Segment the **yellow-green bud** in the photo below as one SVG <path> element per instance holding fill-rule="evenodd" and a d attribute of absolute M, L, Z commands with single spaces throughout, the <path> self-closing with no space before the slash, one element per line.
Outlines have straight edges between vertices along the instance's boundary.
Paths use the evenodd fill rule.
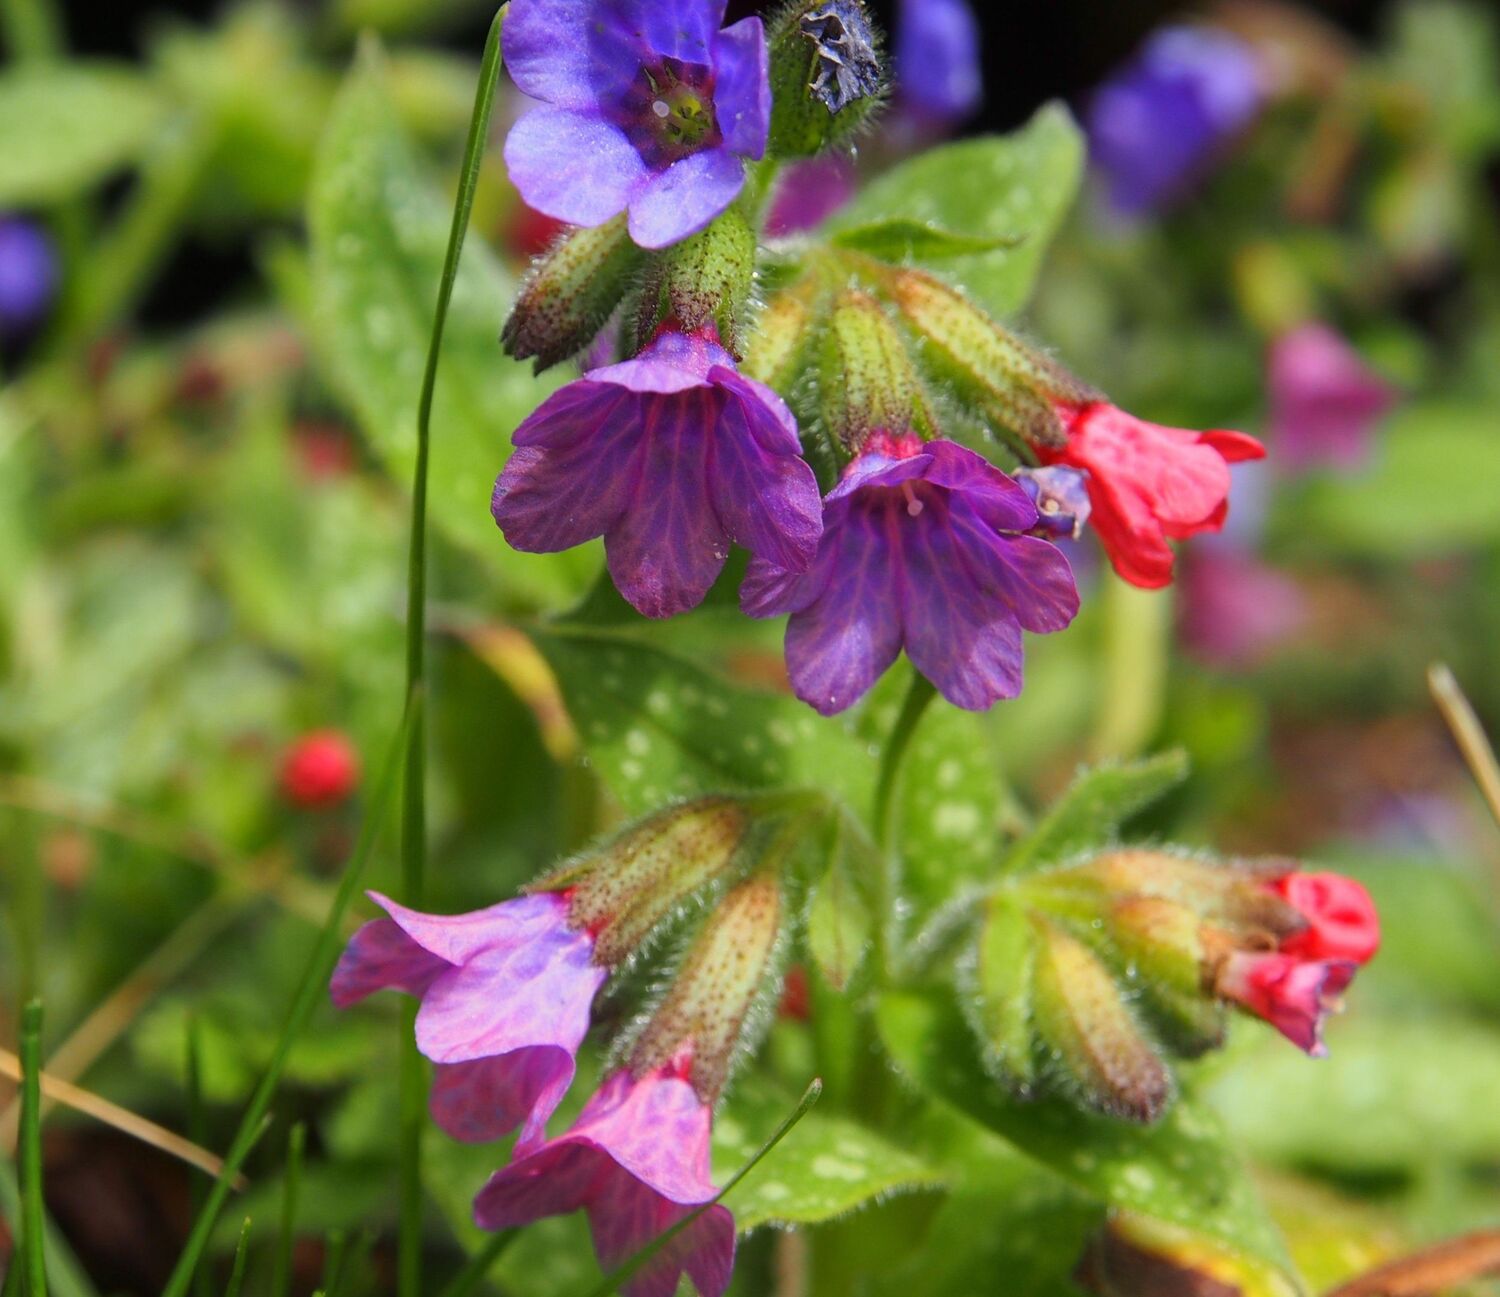
<path fill-rule="evenodd" d="M 841 445 L 850 453 L 857 452 L 872 432 L 931 431 L 933 421 L 920 380 L 902 336 L 875 298 L 861 292 L 848 290 L 835 302 L 824 338 L 819 382 L 824 420 Z"/>

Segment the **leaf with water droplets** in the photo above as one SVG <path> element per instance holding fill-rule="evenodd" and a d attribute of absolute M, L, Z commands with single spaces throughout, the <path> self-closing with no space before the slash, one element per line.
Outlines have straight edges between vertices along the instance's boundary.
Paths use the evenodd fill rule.
<path fill-rule="evenodd" d="M 803 1118 L 760 1166 L 727 1196 L 726 1203 L 735 1213 L 737 1227 L 742 1233 L 767 1224 L 808 1225 L 839 1217 L 893 1193 L 937 1187 L 943 1182 L 940 1173 L 917 1156 L 899 1149 L 856 1121 L 815 1112 Z M 713 1143 L 715 1171 L 720 1183 L 753 1155 L 796 1102 L 759 1084 L 740 1085 L 715 1124 Z"/>
<path fill-rule="evenodd" d="M 449 203 L 424 171 L 395 114 L 379 47 L 366 45 L 345 83 L 319 146 L 309 200 L 314 335 L 318 356 L 387 467 L 400 482 L 409 483 L 415 462 L 418 401 L 451 218 Z M 510 433 L 557 385 L 504 356 L 497 339 L 516 284 L 479 239 L 469 239 L 461 262 L 447 326 L 433 412 L 429 497 L 433 525 L 495 565 L 515 594 L 556 607 L 586 590 L 598 562 L 592 546 L 559 555 L 520 555 L 508 548 L 488 513 L 492 486 L 508 455 Z"/>
<path fill-rule="evenodd" d="M 1237 1156 L 1226 1142 L 1217 1119 L 1187 1100 L 1179 1100 L 1157 1125 L 1146 1127 L 1080 1111 L 1065 1098 L 1046 1096 L 1022 1102 L 987 1075 L 962 1014 L 949 997 L 891 992 L 880 999 L 876 1014 L 881 1037 L 901 1072 L 924 1092 L 998 1134 L 1088 1194 L 1110 1205 L 1181 1227 L 1243 1259 L 1265 1276 L 1263 1292 L 1288 1294 L 1299 1290 L 1281 1239 Z"/>

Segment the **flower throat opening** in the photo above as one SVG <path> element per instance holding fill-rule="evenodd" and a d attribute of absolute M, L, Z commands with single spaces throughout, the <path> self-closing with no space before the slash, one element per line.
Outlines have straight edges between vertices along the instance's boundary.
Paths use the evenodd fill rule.
<path fill-rule="evenodd" d="M 715 78 L 712 68 L 668 57 L 642 68 L 631 87 L 627 104 L 627 119 L 623 125 L 633 145 L 650 166 L 668 165 L 705 149 L 721 146 L 723 140 L 717 121 L 713 98 Z"/>

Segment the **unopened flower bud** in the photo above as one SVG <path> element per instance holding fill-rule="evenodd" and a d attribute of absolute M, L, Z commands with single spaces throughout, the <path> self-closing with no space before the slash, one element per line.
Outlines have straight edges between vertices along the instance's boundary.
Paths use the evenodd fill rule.
<path fill-rule="evenodd" d="M 1056 1059 L 1064 1080 L 1076 1088 L 1080 1099 L 1090 1107 L 1110 1115 L 1139 1122 L 1154 1122 L 1165 1110 L 1174 1090 L 1171 1073 L 1143 1033 L 1123 999 L 1115 979 L 1089 947 L 1055 922 L 1040 918 L 1034 920 L 1039 939 L 1035 979 L 1034 1020 L 1039 1037 Z"/>
<path fill-rule="evenodd" d="M 773 158 L 809 157 L 850 136 L 866 123 L 887 92 L 888 80 L 878 38 L 862 0 L 801 0 L 786 7 L 769 32 L 773 105 L 769 151 Z"/>
<path fill-rule="evenodd" d="M 782 923 L 783 901 L 779 878 L 773 869 L 758 872 L 729 892 L 712 910 L 685 957 L 668 992 L 652 1016 L 632 1054 L 632 1066 L 637 1075 L 662 1065 L 688 1047 L 691 1051 L 690 1080 L 704 1102 L 713 1102 L 724 1087 L 746 1020 L 766 984 Z"/>
<path fill-rule="evenodd" d="M 665 309 L 687 333 L 714 327 L 728 350 L 738 353 L 737 341 L 754 282 L 756 253 L 756 234 L 737 208 L 731 208 L 705 230 L 676 246 L 668 255 L 662 286 Z"/>
<path fill-rule="evenodd" d="M 820 380 L 824 418 L 833 434 L 848 453 L 856 453 L 873 432 L 903 433 L 910 429 L 931 429 L 933 421 L 918 377 L 902 337 L 879 303 L 867 294 L 853 291 L 844 293 L 835 304 L 824 341 Z"/>
<path fill-rule="evenodd" d="M 1091 507 L 1085 475 L 1074 470 L 1054 467 L 1018 470 L 1013 475 L 1037 506 L 1039 522 L 1033 533 L 1048 539 L 1079 539 L 1090 517 Z"/>
<path fill-rule="evenodd" d="M 1139 982 L 1143 1007 L 1174 1053 L 1193 1058 L 1223 1043 L 1226 1016 L 1221 1005 L 1208 993 L 1210 961 L 1207 945 L 1213 936 L 1198 914 L 1183 904 L 1155 897 L 1125 897 L 1115 904 L 1106 921 L 1106 930 L 1124 965 L 1125 976 Z"/>
<path fill-rule="evenodd" d="M 533 359 L 538 373 L 582 351 L 594 339 L 627 292 L 645 256 L 629 237 L 624 214 L 599 226 L 571 230 L 540 258 L 519 294 L 501 335 L 506 353 L 519 360 Z"/>
<path fill-rule="evenodd" d="M 987 902 L 975 963 L 975 1023 L 985 1047 L 986 1060 L 1018 1093 L 1025 1094 L 1034 1082 L 1036 1073 L 1032 1011 L 1037 944 L 1036 928 L 1023 908 L 1001 892 Z"/>
<path fill-rule="evenodd" d="M 790 391 L 810 362 L 810 352 L 823 309 L 825 293 L 817 277 L 810 274 L 772 296 L 756 320 L 742 369 L 745 374 L 783 393 Z"/>
<path fill-rule="evenodd" d="M 569 923 L 594 935 L 596 962 L 611 968 L 630 956 L 673 909 L 730 867 L 738 853 L 751 819 L 744 805 L 731 798 L 711 797 L 670 808 L 636 824 L 610 843 L 538 882 L 532 891 L 566 890 L 571 896 Z"/>

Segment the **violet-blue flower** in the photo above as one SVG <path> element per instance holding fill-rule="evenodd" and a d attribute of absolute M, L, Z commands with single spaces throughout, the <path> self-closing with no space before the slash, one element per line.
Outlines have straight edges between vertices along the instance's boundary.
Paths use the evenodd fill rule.
<path fill-rule="evenodd" d="M 721 30 L 726 0 L 512 0 L 503 35 L 505 64 L 521 91 L 543 102 L 524 115 L 511 130 L 504 151 L 511 178 L 528 204 L 545 214 L 576 225 L 595 226 L 628 209 L 630 236 L 643 247 L 664 248 L 703 229 L 736 199 L 745 181 L 745 159 L 761 159 L 766 148 L 771 108 L 766 41 L 761 19 L 751 17 Z"/>
<path fill-rule="evenodd" d="M 791 613 L 785 642 L 789 672 L 796 695 L 827 716 L 842 711 L 862 697 L 904 648 L 915 667 L 955 706 L 978 711 L 1021 692 L 1024 630 L 1047 633 L 1067 627 L 1078 611 L 1078 597 L 1069 563 L 1053 543 L 1025 534 L 1038 526 L 1037 509 L 1021 486 L 973 452 L 950 442 L 876 432 L 825 499 L 823 538 L 812 566 L 802 575 L 760 559 L 752 562 L 740 596 L 743 609 L 754 617 Z"/>
<path fill-rule="evenodd" d="M 981 60 L 981 36 L 978 22 L 968 0 L 903 0 L 899 5 L 895 47 L 896 70 L 902 101 L 921 116 L 935 123 L 960 122 L 978 109 L 984 94 Z"/>
<path fill-rule="evenodd" d="M 1092 161 L 1106 182 L 1111 204 L 1121 215 L 1138 216 L 1162 210 L 1180 198 L 1228 139 L 1246 127 L 1259 111 L 1263 97 L 1262 77 L 1254 49 L 1230 33 L 1206 27 L 1180 26 L 1161 29 L 1142 51 L 1095 92 L 1086 116 Z"/>
<path fill-rule="evenodd" d="M 613 1073 L 590 1100 L 568 1132 L 522 1155 L 493 1176 L 475 1200 L 475 1219 L 481 1228 L 497 1231 L 516 1228 L 545 1217 L 586 1209 L 598 1259 L 612 1270 L 717 1195 L 710 1178 L 711 1109 L 689 1083 L 690 1053 L 684 1055 L 638 1077 L 626 1068 Z M 714 1204 L 622 1286 L 626 1297 L 673 1297 L 685 1270 L 702 1297 L 720 1297 L 731 1279 L 735 1252 L 734 1219 L 727 1208 Z"/>
<path fill-rule="evenodd" d="M 795 418 L 774 391 L 738 373 L 732 358 L 712 337 L 666 329 L 635 359 L 594 371 L 551 396 L 514 433 L 515 451 L 496 484 L 491 511 L 512 547 L 529 552 L 556 552 L 603 535 L 610 573 L 621 594 L 643 615 L 661 618 L 685 611 L 699 604 L 723 568 L 731 541 L 785 570 L 804 571 L 816 552 L 822 526 L 816 478 L 802 458 Z"/>
<path fill-rule="evenodd" d="M 390 917 L 365 924 L 350 941 L 332 977 L 333 1003 L 344 1008 L 382 989 L 397 989 L 421 999 L 416 1022 L 417 1046 L 437 1065 L 430 1101 L 434 1121 L 453 1138 L 474 1142 L 494 1141 L 521 1125 L 520 1150 L 541 1144 L 546 1124 L 573 1080 L 576 1052 L 588 1029 L 592 1000 L 608 974 L 594 959 L 594 938 L 569 922 L 569 900 L 562 892 L 524 896 L 472 913 L 450 916 L 422 915 L 371 892 Z"/>
<path fill-rule="evenodd" d="M 17 217 L 0 217 L 0 337 L 23 333 L 37 324 L 45 317 L 56 293 L 59 275 L 56 254 L 50 239 L 43 229 L 31 221 Z"/>

